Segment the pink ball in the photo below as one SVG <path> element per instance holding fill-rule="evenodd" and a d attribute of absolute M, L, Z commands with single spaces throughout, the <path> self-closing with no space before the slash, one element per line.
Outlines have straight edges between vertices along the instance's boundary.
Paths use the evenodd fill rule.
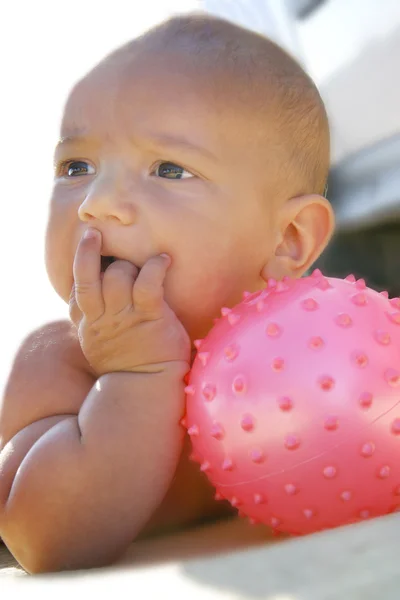
<path fill-rule="evenodd" d="M 198 349 L 187 387 L 187 413 L 184 421 L 192 441 L 193 455 L 217 491 L 217 498 L 227 500 L 254 523 L 261 522 L 276 530 L 297 534 L 305 534 L 397 511 L 400 506 L 400 301 L 366 287 L 365 282 L 350 276 L 344 280 L 324 277 L 318 270 L 312 276 L 283 282 L 269 282 L 267 289 L 248 296 L 232 310 L 222 309 L 222 316 L 205 339 L 196 343 Z"/>

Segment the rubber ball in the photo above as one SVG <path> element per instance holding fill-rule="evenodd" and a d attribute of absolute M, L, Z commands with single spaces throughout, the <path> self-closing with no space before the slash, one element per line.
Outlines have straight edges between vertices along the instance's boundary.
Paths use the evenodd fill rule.
<path fill-rule="evenodd" d="M 191 439 L 194 459 L 216 489 L 216 499 L 226 500 L 253 523 L 264 523 L 276 531 L 302 535 L 398 511 L 400 505 L 400 300 L 369 288 L 363 280 L 357 280 L 351 275 L 345 279 L 324 277 L 317 269 L 312 275 L 297 280 L 269 281 L 265 290 L 252 294 L 245 293 L 243 301 L 232 309 L 222 308 L 222 314 L 205 339 L 196 341 L 197 353 L 188 379 L 186 413 L 183 422 Z"/>

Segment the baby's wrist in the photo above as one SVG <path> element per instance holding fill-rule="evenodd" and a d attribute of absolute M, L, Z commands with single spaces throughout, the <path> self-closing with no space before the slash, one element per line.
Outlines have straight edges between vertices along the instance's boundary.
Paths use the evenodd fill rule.
<path fill-rule="evenodd" d="M 155 363 L 151 363 L 129 367 L 125 367 L 120 369 L 104 370 L 93 369 L 95 375 L 99 378 L 105 375 L 109 375 L 115 373 L 123 373 L 135 375 L 163 375 L 183 378 L 190 370 L 190 362 L 183 360 L 172 360 L 170 361 L 166 361 Z"/>
<path fill-rule="evenodd" d="M 134 368 L 129 372 L 139 374 L 137 373 L 146 374 L 163 374 L 175 376 L 179 376 L 182 375 L 182 379 L 190 369 L 190 362 L 185 360 L 172 360 L 170 361 L 166 361 L 155 363 L 150 363 L 145 365 L 141 365 Z"/>

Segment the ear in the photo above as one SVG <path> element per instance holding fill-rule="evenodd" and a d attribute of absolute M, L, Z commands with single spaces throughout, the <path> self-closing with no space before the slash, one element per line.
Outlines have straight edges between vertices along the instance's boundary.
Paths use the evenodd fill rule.
<path fill-rule="evenodd" d="M 261 275 L 266 280 L 270 277 L 281 279 L 286 275 L 294 278 L 299 277 L 311 266 L 324 250 L 332 236 L 335 224 L 333 209 L 327 199 L 318 195 L 308 195 L 290 199 L 283 205 L 279 215 L 278 228 L 278 236 L 273 257 L 264 268 Z"/>

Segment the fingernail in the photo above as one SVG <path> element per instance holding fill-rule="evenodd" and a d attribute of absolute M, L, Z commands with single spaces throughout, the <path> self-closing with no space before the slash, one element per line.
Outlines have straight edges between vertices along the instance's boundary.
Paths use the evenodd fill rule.
<path fill-rule="evenodd" d="M 171 257 L 167 254 L 166 253 L 162 253 L 160 256 L 167 259 L 167 268 L 169 268 L 172 262 L 172 261 Z"/>
<path fill-rule="evenodd" d="M 92 239 L 97 238 L 99 233 L 96 229 L 92 228 L 87 228 L 84 233 L 83 237 L 86 239 Z"/>

